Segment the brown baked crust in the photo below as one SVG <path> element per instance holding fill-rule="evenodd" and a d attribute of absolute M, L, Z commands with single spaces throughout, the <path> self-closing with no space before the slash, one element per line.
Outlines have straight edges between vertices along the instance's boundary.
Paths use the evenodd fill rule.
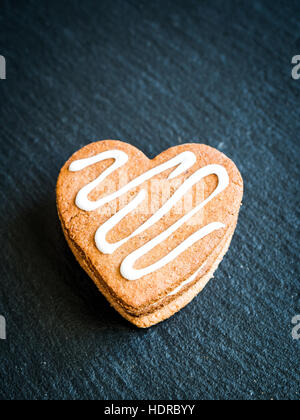
<path fill-rule="evenodd" d="M 240 174 L 233 162 L 223 154 L 208 146 L 197 144 L 182 145 L 168 150 L 153 160 L 149 160 L 141 151 L 125 143 L 107 140 L 102 142 L 92 143 L 74 154 L 66 163 L 62 169 L 57 184 L 57 207 L 65 236 L 76 258 L 114 308 L 131 322 L 140 327 L 147 327 L 167 318 L 187 304 L 202 289 L 213 274 L 228 248 L 236 225 L 243 192 L 243 182 Z M 183 151 L 193 151 L 197 157 L 197 163 L 188 171 L 179 177 L 181 183 L 198 169 L 209 164 L 219 164 L 225 167 L 229 175 L 230 183 L 226 190 L 212 200 L 204 209 L 201 215 L 201 225 L 185 225 L 161 245 L 157 247 L 137 263 L 142 267 L 153 263 L 165 255 L 202 226 L 215 221 L 223 222 L 227 228 L 212 233 L 182 254 L 174 261 L 156 272 L 137 281 L 128 281 L 121 276 L 119 269 L 122 260 L 130 253 L 144 244 L 178 220 L 182 215 L 171 213 L 143 234 L 132 239 L 112 255 L 102 255 L 96 247 L 94 237 L 97 228 L 113 214 L 113 206 L 107 205 L 99 211 L 87 212 L 78 209 L 75 203 L 76 194 L 85 185 L 93 180 L 108 167 L 112 164 L 113 160 L 98 163 L 77 173 L 68 171 L 72 161 L 93 156 L 104 151 L 113 149 L 125 151 L 129 156 L 129 160 L 125 167 L 120 169 L 119 175 L 127 175 L 126 183 L 148 170 L 172 158 Z M 108 237 L 108 241 L 115 242 L 129 235 L 152 215 L 150 214 L 133 213 L 111 231 Z M 202 187 L 192 192 L 197 204 L 210 194 L 216 186 L 216 176 L 209 176 L 203 181 Z M 177 294 L 171 297 L 167 295 L 199 269 L 206 262 L 205 268 L 194 282 L 188 285 Z M 91 195 L 91 199 L 98 199 L 103 193 L 99 187 Z M 155 178 L 166 179 L 171 170 Z M 145 183 L 142 187 L 150 190 L 150 183 Z M 131 191 L 136 194 L 141 187 Z M 116 177 L 115 172 L 110 178 Z"/>
<path fill-rule="evenodd" d="M 222 251 L 214 262 L 212 266 L 206 271 L 204 275 L 199 274 L 195 281 L 188 285 L 175 295 L 170 298 L 163 299 L 163 303 L 158 306 L 153 306 L 153 308 L 144 314 L 134 315 L 121 306 L 115 298 L 111 296 L 108 290 L 97 274 L 94 273 L 78 253 L 78 251 L 66 236 L 66 239 L 75 257 L 81 266 L 94 282 L 98 289 L 105 297 L 113 308 L 124 318 L 133 324 L 140 328 L 148 328 L 161 322 L 169 318 L 190 303 L 204 288 L 213 277 L 214 273 L 217 269 L 229 247 L 232 239 L 233 233 L 226 241 L 222 248 Z"/>

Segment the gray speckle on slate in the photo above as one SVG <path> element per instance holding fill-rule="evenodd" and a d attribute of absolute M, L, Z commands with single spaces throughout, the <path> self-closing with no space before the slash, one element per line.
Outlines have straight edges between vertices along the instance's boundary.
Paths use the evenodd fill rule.
<path fill-rule="evenodd" d="M 1 231 L 0 314 L 6 316 L 8 340 L 0 342 L 0 398 L 5 399 L 30 398 L 173 399 L 234 399 L 299 399 L 299 343 L 291 338 L 292 317 L 300 312 L 299 261 L 299 98 L 300 82 L 291 79 L 291 57 L 299 53 L 299 1 L 148 1 L 15 1 L 2 0 L 0 15 L 0 53 L 7 58 L 7 80 L 0 82 L 0 226 Z M 136 330 L 111 309 L 75 261 L 63 238 L 55 210 L 55 183 L 60 167 L 73 152 L 90 141 L 112 137 L 130 142 L 152 157 L 170 146 L 190 141 L 201 141 L 220 149 L 234 160 L 242 172 L 245 183 L 244 204 L 233 243 L 213 281 L 190 305 L 167 322 L 146 331 Z"/>

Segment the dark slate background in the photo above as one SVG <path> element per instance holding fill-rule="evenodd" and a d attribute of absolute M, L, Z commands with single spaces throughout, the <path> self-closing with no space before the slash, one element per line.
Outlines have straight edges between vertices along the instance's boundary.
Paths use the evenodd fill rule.
<path fill-rule="evenodd" d="M 8 339 L 0 342 L 0 395 L 3 399 L 298 399 L 300 395 L 299 355 L 300 342 L 292 339 L 292 318 L 300 313 L 299 252 L 299 100 L 300 81 L 291 79 L 291 57 L 300 53 L 300 5 L 298 0 L 184 1 L 109 0 L 101 1 L 2 1 L 0 12 L 0 53 L 7 58 L 7 80 L 0 80 L 0 226 L 1 232 L 0 313 L 6 317 Z M 89 142 L 106 138 L 121 139 L 141 148 L 151 158 L 168 147 L 187 142 L 204 142 L 221 150 L 234 160 L 242 172 L 245 183 L 244 205 L 232 245 L 213 281 L 190 305 L 168 321 L 148 330 L 139 330 L 127 323 L 111 308 L 76 262 L 63 239 L 55 208 L 55 185 L 59 169 L 71 154 Z"/>

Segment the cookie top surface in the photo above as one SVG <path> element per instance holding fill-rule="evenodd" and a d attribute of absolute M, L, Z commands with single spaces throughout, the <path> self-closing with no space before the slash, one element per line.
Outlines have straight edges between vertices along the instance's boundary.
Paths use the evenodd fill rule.
<path fill-rule="evenodd" d="M 58 209 L 65 233 L 72 242 L 81 250 L 82 256 L 96 271 L 113 294 L 122 304 L 135 308 L 146 307 L 168 294 L 196 272 L 205 262 L 236 223 L 243 193 L 243 182 L 240 174 L 234 163 L 222 153 L 208 146 L 200 144 L 188 144 L 174 147 L 164 152 L 151 161 L 141 151 L 130 145 L 119 141 L 107 140 L 90 144 L 74 154 L 62 168 L 57 185 L 57 201 Z"/>

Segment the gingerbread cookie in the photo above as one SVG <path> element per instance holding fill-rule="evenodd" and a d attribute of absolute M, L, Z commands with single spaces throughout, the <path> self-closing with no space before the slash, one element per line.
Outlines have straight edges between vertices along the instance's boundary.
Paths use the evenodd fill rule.
<path fill-rule="evenodd" d="M 232 161 L 223 154 L 209 146 L 198 144 L 188 144 L 172 148 L 150 161 L 142 152 L 130 145 L 119 141 L 106 140 L 91 144 L 76 152 L 62 168 L 57 185 L 57 207 L 65 237 L 77 260 L 112 306 L 125 318 L 139 327 L 149 327 L 168 318 L 187 304 L 202 290 L 213 275 L 229 246 L 236 226 L 243 193 L 243 183 L 240 173 Z"/>

